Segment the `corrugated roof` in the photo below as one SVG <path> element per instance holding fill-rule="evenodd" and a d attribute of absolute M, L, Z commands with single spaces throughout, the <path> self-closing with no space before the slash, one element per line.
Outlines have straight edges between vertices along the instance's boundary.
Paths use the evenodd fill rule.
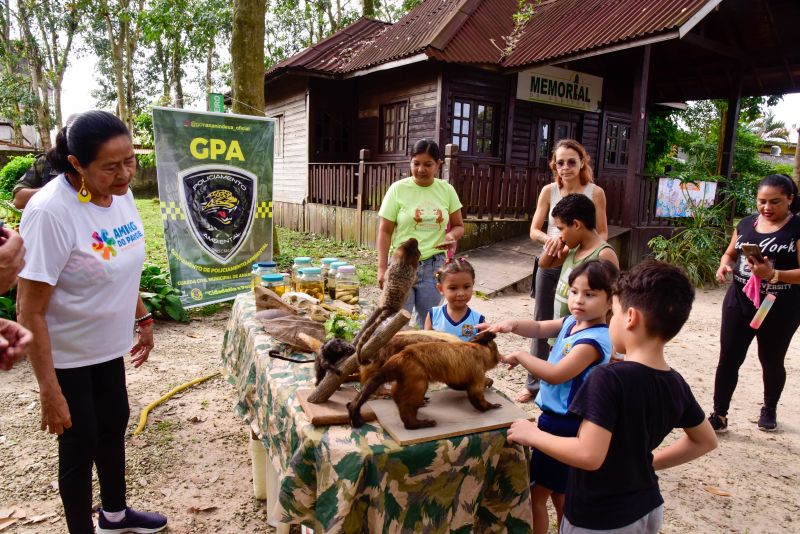
<path fill-rule="evenodd" d="M 717 5 L 721 0 L 542 0 L 511 54 L 503 60 L 500 53 L 506 44 L 504 38 L 513 31 L 513 15 L 517 12 L 518 0 L 425 0 L 396 23 L 390 24 L 363 18 L 313 46 L 274 66 L 267 73 L 267 78 L 287 69 L 307 70 L 337 75 L 349 73 L 423 53 L 432 58 L 453 63 L 495 65 L 499 67 L 518 68 L 531 64 L 546 62 L 638 39 L 674 32 L 707 5 Z"/>
<path fill-rule="evenodd" d="M 364 47 L 361 54 L 346 66 L 343 72 L 350 72 L 410 56 L 425 50 L 436 37 L 452 22 L 458 23 L 463 21 L 453 19 L 462 7 L 473 0 L 425 0 L 389 28 L 368 47 Z"/>
<path fill-rule="evenodd" d="M 504 37 L 509 35 L 513 29 L 513 16 L 517 10 L 517 2 L 513 0 L 481 0 L 472 12 L 466 14 L 467 5 L 461 11 L 467 15 L 462 25 L 457 30 L 451 40 L 438 48 L 435 41 L 429 52 L 431 56 L 441 60 L 456 63 L 498 64 L 501 58 L 502 50 L 505 46 Z"/>
<path fill-rule="evenodd" d="M 364 18 L 360 19 L 316 44 L 274 65 L 267 71 L 266 76 L 271 77 L 284 70 L 291 69 L 298 69 L 321 72 L 334 73 L 341 72 L 344 67 L 360 54 L 363 48 L 370 46 L 379 35 L 392 26 L 390 23 Z"/>
<path fill-rule="evenodd" d="M 716 0 L 556 0 L 536 8 L 536 13 L 529 22 L 513 51 L 503 62 L 503 66 L 516 67 L 552 60 L 624 42 L 674 31 L 710 2 L 716 4 Z"/>

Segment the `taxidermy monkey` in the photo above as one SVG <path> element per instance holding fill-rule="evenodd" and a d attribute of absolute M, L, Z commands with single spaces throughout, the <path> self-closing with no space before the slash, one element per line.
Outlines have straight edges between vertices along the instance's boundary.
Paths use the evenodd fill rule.
<path fill-rule="evenodd" d="M 435 426 L 436 421 L 416 418 L 418 409 L 424 405 L 429 382 L 443 382 L 453 389 L 466 391 L 470 403 L 479 411 L 500 408 L 500 404 L 489 403 L 484 397 L 485 373 L 499 362 L 499 352 L 494 341 L 495 333 L 482 332 L 468 342 L 448 343 L 419 343 L 411 345 L 389 358 L 380 370 L 370 378 L 354 400 L 347 405 L 352 427 L 360 427 L 364 422 L 360 412 L 361 407 L 375 390 L 385 382 L 396 381 L 391 393 L 406 429 L 414 429 Z"/>
<path fill-rule="evenodd" d="M 462 342 L 459 337 L 444 332 L 408 330 L 397 333 L 378 351 L 370 362 L 360 367 L 360 380 L 363 384 L 378 370 L 389 357 L 399 352 L 407 346 L 415 343 L 426 342 Z M 328 371 L 341 376 L 341 372 L 338 367 L 343 360 L 355 352 L 353 345 L 341 339 L 332 339 L 323 344 L 319 340 L 301 333 L 300 337 L 316 352 L 315 359 L 316 385 L 320 383 Z"/>
<path fill-rule="evenodd" d="M 397 333 L 376 353 L 370 361 L 359 364 L 359 376 L 361 384 L 366 384 L 370 377 L 380 370 L 384 363 L 392 356 L 400 352 L 405 348 L 410 345 L 418 343 L 451 343 L 464 342 L 461 338 L 448 333 L 431 330 L 406 330 Z"/>
<path fill-rule="evenodd" d="M 355 352 L 355 348 L 349 342 L 337 338 L 329 340 L 316 351 L 315 360 L 315 368 L 316 380 L 315 385 L 319 385 L 322 380 L 329 371 L 341 376 L 341 372 L 338 368 L 338 364 L 347 357 Z"/>
<path fill-rule="evenodd" d="M 401 309 L 405 303 L 409 292 L 415 283 L 417 269 L 419 265 L 420 252 L 416 238 L 410 238 L 397 247 L 392 257 L 391 263 L 386 273 L 383 290 L 377 307 L 367 320 L 359 332 L 355 342 L 359 364 L 367 363 L 362 361 L 361 350 L 364 344 L 371 336 L 379 324 Z"/>

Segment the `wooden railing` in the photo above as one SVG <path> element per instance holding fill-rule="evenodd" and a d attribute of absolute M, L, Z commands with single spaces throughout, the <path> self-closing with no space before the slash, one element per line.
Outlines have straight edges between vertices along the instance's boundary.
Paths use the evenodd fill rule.
<path fill-rule="evenodd" d="M 358 192 L 356 179 L 359 163 L 310 163 L 308 169 L 308 201 L 325 205 L 352 208 L 356 208 L 356 200 Z"/>
<path fill-rule="evenodd" d="M 680 219 L 656 217 L 656 209 L 658 193 L 659 177 L 652 175 L 641 175 L 637 174 L 637 178 L 641 181 L 639 193 L 638 206 L 638 218 L 636 222 L 638 227 L 675 227 L 680 226 Z"/>
<path fill-rule="evenodd" d="M 363 162 L 364 174 L 364 189 L 362 201 L 363 203 L 363 209 L 378 211 L 383 198 L 390 185 L 395 182 L 410 175 L 410 170 L 409 161 L 404 161 L 376 162 Z"/>
<path fill-rule="evenodd" d="M 485 220 L 507 219 L 518 220 L 530 220 L 535 210 L 539 193 L 552 180 L 550 172 L 523 165 L 483 164 L 458 157 L 448 144 L 441 176 L 453 185 L 463 205 L 462 214 L 465 218 Z M 361 159 L 358 163 L 311 163 L 308 167 L 308 202 L 356 209 L 377 211 L 387 190 L 391 184 L 409 175 L 409 161 L 370 162 L 368 150 L 362 150 Z M 635 203 L 631 226 L 676 226 L 675 220 L 655 216 L 658 187 L 658 177 L 637 175 L 640 184 L 637 198 L 626 198 L 626 179 L 624 173 L 599 175 L 595 181 L 605 192 L 608 224 L 626 227 L 624 216 L 626 203 Z"/>
<path fill-rule="evenodd" d="M 450 182 L 456 190 L 463 205 L 462 214 L 465 218 L 488 219 L 529 219 L 535 210 L 538 194 L 542 187 L 551 181 L 549 174 L 527 166 L 493 165 L 459 162 L 456 176 L 450 178 Z"/>
<path fill-rule="evenodd" d="M 606 214 L 608 225 L 623 226 L 623 214 L 625 203 L 625 177 L 624 173 L 614 174 L 609 173 L 602 176 L 596 176 L 595 181 L 598 186 L 602 188 L 606 198 Z"/>

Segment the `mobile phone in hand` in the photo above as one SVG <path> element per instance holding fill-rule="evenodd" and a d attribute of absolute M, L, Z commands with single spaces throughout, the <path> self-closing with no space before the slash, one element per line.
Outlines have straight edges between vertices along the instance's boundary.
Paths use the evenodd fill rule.
<path fill-rule="evenodd" d="M 752 261 L 762 263 L 765 261 L 760 249 L 757 245 L 749 243 L 743 243 L 741 246 L 742 253 L 748 258 Z"/>

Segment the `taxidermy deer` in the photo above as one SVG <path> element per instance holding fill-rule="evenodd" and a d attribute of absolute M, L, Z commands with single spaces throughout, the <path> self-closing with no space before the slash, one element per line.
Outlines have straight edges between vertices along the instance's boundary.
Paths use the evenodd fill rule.
<path fill-rule="evenodd" d="M 361 407 L 380 386 L 388 382 L 395 381 L 391 393 L 406 429 L 413 429 L 436 426 L 435 420 L 417 419 L 417 410 L 424 405 L 429 382 L 443 382 L 453 389 L 466 391 L 470 403 L 479 411 L 500 408 L 500 404 L 489 403 L 484 397 L 485 373 L 496 366 L 499 360 L 499 352 L 494 341 L 495 333 L 482 332 L 468 342 L 446 343 L 418 343 L 410 345 L 387 359 L 384 365 L 372 375 L 354 400 L 347 405 L 352 427 L 360 427 L 364 422 L 360 412 Z"/>

